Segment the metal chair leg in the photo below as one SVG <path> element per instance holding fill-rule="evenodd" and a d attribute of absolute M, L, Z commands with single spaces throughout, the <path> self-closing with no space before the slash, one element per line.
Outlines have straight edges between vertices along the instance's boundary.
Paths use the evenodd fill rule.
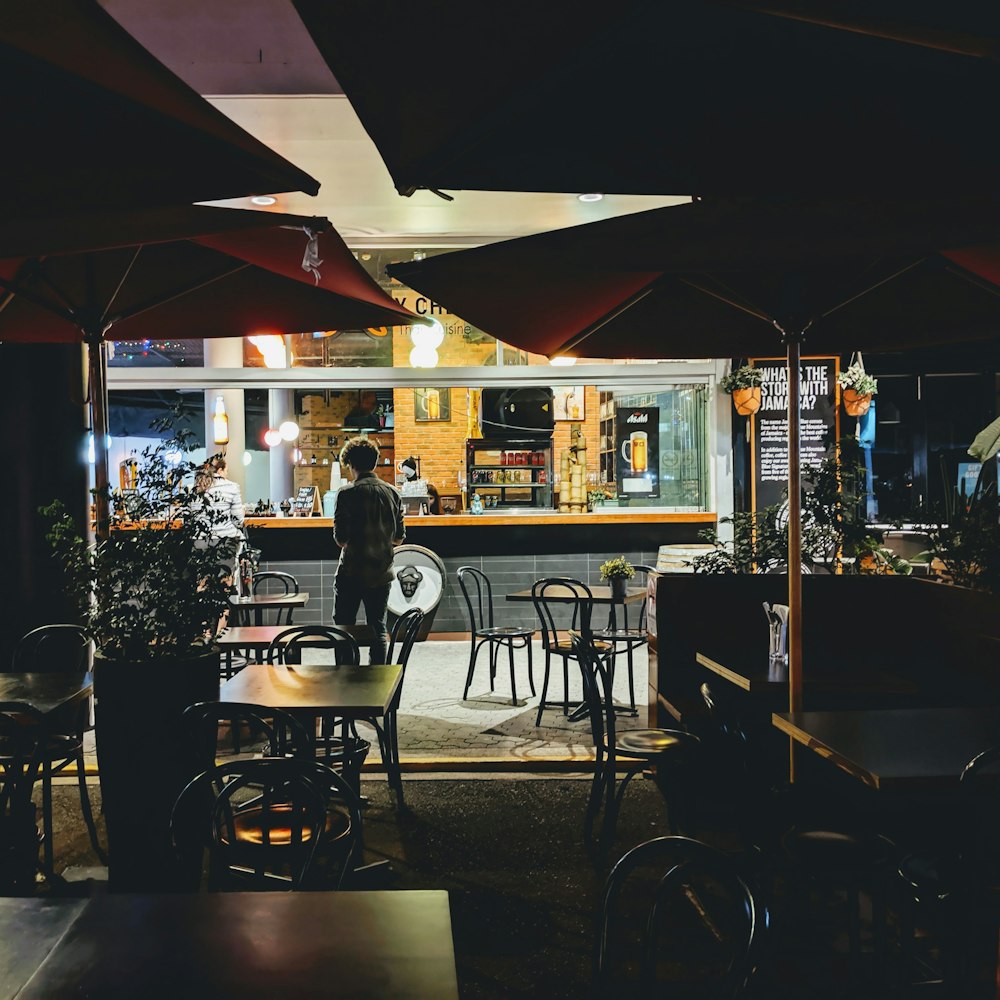
<path fill-rule="evenodd" d="M 547 690 L 549 682 L 550 662 L 550 655 L 548 649 L 545 652 L 545 661 L 541 696 L 536 717 L 536 727 L 540 725 L 543 711 L 546 701 Z M 529 657 L 530 655 L 530 646 L 529 648 Z"/>
<path fill-rule="evenodd" d="M 505 643 L 508 649 L 509 670 L 510 672 L 512 696 L 512 705 L 516 705 L 517 703 L 514 657 L 513 640 L 510 640 Z"/>
<path fill-rule="evenodd" d="M 81 808 L 92 846 L 102 864 L 107 864 L 107 856 L 99 841 L 89 796 L 86 780 L 84 757 L 81 742 L 81 749 L 76 758 L 76 763 L 80 790 Z"/>
<path fill-rule="evenodd" d="M 475 634 L 473 637 L 470 653 L 470 657 L 465 688 L 463 694 L 463 701 L 468 699 L 468 695 L 473 676 L 474 668 L 482 643 L 476 644 Z"/>
<path fill-rule="evenodd" d="M 43 762 L 42 771 L 43 817 L 43 833 L 44 837 L 43 854 L 43 869 L 46 876 L 51 877 L 54 871 L 53 826 L 52 801 L 52 777 L 51 762 L 47 759 Z"/>
<path fill-rule="evenodd" d="M 531 695 L 534 697 L 536 693 L 533 678 L 532 647 L 531 642 L 531 636 L 526 638 L 525 642 L 527 653 L 528 676 Z"/>

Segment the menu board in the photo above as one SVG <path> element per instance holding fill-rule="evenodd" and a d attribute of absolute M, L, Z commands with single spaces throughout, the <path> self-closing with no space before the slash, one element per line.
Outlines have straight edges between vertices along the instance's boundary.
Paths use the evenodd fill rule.
<path fill-rule="evenodd" d="M 787 369 L 786 359 L 751 359 L 751 363 L 761 370 L 763 375 L 760 409 L 749 418 L 749 432 L 752 444 L 752 510 L 757 510 L 783 502 L 788 480 Z M 834 453 L 839 435 L 839 419 L 837 407 L 837 376 L 839 372 L 839 357 L 804 357 L 801 362 L 800 399 L 800 468 L 815 467 Z"/>
<path fill-rule="evenodd" d="M 616 449 L 617 487 L 619 494 L 637 497 L 659 497 L 659 407 L 642 407 L 638 408 L 621 408 L 617 410 L 615 445 Z"/>
<path fill-rule="evenodd" d="M 320 510 L 317 489 L 315 486 L 301 486 L 298 490 L 293 503 L 293 513 L 297 516 L 309 516 L 315 511 Z"/>

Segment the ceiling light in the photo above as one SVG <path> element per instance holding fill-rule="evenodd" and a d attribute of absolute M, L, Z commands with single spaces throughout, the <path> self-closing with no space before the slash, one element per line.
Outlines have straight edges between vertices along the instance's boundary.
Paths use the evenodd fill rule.
<path fill-rule="evenodd" d="M 285 342 L 283 336 L 275 334 L 267 335 L 254 335 L 248 338 L 264 359 L 265 367 L 272 369 L 282 369 L 287 367 L 287 360 L 285 348 Z"/>
<path fill-rule="evenodd" d="M 264 434 L 264 442 L 269 447 L 275 447 L 281 443 L 282 439 L 280 432 L 277 430 L 269 427 Z"/>
<path fill-rule="evenodd" d="M 585 203 L 598 202 L 602 201 L 604 197 L 604 193 L 584 193 L 578 195 L 578 200 Z"/>
<path fill-rule="evenodd" d="M 278 431 L 282 439 L 289 442 L 296 440 L 299 435 L 299 427 L 297 423 L 291 420 L 282 422 L 279 426 Z"/>
<path fill-rule="evenodd" d="M 276 203 L 277 199 L 275 197 L 267 195 L 253 196 L 250 200 L 252 204 L 263 207 L 272 206 Z"/>
<path fill-rule="evenodd" d="M 562 355 L 549 358 L 549 365 L 561 367 L 565 366 L 571 366 L 575 365 L 577 360 L 576 357 L 565 355 Z"/>
<path fill-rule="evenodd" d="M 253 457 L 250 451 L 244 451 L 243 456 L 243 465 L 248 467 L 251 463 Z"/>

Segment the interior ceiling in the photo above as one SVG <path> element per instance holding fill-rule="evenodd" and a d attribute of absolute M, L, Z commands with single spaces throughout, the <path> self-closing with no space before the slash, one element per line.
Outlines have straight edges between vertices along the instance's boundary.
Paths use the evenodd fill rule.
<path fill-rule="evenodd" d="M 351 246 L 466 246 L 534 233 L 677 203 L 687 198 L 609 196 L 597 203 L 581 203 L 574 192 L 555 194 L 456 191 L 451 203 L 423 190 L 406 199 L 397 194 L 385 166 L 288 0 L 100 0 L 101 4 L 147 49 L 240 125 L 322 183 L 316 198 L 299 193 L 280 195 L 272 211 L 327 216 Z M 436 72 L 433 53 L 415 42 L 414 72 Z M 455 72 L 456 86 L 461 86 L 461 73 L 472 70 L 461 62 L 461 54 L 451 53 L 440 64 L 441 71 Z M 247 198 L 221 203 L 248 208 Z M 387 25 L 385 30 L 408 30 L 406 26 Z"/>

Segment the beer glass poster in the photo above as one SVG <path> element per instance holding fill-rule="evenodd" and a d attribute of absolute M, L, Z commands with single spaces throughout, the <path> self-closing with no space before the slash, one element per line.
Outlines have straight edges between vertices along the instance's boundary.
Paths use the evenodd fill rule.
<path fill-rule="evenodd" d="M 788 472 L 787 368 L 785 359 L 755 359 L 751 362 L 762 372 L 761 405 L 757 413 L 749 418 L 749 432 L 752 443 L 753 474 L 752 479 L 752 509 L 756 511 L 783 501 L 787 490 Z M 837 404 L 837 377 L 839 370 L 839 357 L 804 357 L 801 362 L 800 397 L 800 468 L 817 467 L 828 456 L 833 454 L 839 432 Z"/>
<path fill-rule="evenodd" d="M 616 453 L 617 487 L 619 494 L 637 497 L 659 497 L 659 407 L 643 407 L 633 409 L 623 408 L 618 410 L 616 416 Z"/>

